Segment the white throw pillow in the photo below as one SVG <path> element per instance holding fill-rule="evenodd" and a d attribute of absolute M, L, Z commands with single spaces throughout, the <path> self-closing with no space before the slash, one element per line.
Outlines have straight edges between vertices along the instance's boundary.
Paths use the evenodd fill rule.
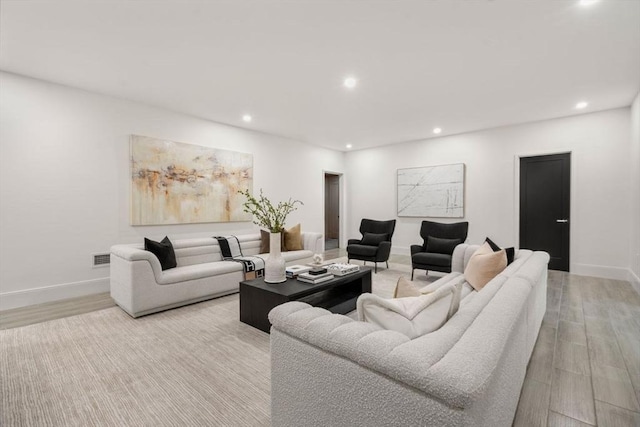
<path fill-rule="evenodd" d="M 452 284 L 442 286 L 433 292 L 422 296 L 390 299 L 385 299 L 372 294 L 362 294 L 357 301 L 358 320 L 375 324 L 385 329 L 392 330 L 402 333 L 411 339 L 418 337 L 437 330 L 445 324 L 457 311 L 459 306 L 462 283 L 456 285 Z"/>

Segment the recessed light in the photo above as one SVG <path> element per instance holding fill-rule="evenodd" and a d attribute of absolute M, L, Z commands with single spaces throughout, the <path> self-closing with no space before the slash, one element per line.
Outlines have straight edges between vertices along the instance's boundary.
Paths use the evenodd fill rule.
<path fill-rule="evenodd" d="M 347 77 L 346 79 L 345 77 L 343 84 L 345 87 L 349 89 L 353 89 L 357 84 L 357 82 L 356 78 L 352 77 Z"/>
<path fill-rule="evenodd" d="M 437 127 L 433 129 L 433 133 L 436 134 L 440 134 L 442 131 L 442 129 L 438 127 Z"/>
<path fill-rule="evenodd" d="M 587 107 L 588 105 L 589 104 L 585 101 L 580 101 L 582 102 L 578 102 L 575 106 L 576 109 L 583 109 Z"/>
<path fill-rule="evenodd" d="M 252 116 L 248 114 L 246 114 L 242 116 L 242 120 L 245 122 L 251 122 L 252 120 Z"/>
<path fill-rule="evenodd" d="M 580 6 L 587 7 L 592 5 L 598 2 L 600 0 L 580 0 L 579 3 Z"/>
<path fill-rule="evenodd" d="M 346 144 L 346 148 L 349 149 L 353 148 L 352 147 L 352 144 Z"/>

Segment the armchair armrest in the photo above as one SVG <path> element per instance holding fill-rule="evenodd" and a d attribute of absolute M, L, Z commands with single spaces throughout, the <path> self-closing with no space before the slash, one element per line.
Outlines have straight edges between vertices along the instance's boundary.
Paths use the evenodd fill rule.
<path fill-rule="evenodd" d="M 361 239 L 349 239 L 348 241 L 348 245 L 355 244 L 359 244 L 361 241 Z"/>
<path fill-rule="evenodd" d="M 390 241 L 384 241 L 379 244 L 378 249 L 376 256 L 376 258 L 379 262 L 386 261 L 389 259 L 391 248 L 392 245 Z"/>
<path fill-rule="evenodd" d="M 422 245 L 411 245 L 410 248 L 411 252 L 411 256 L 413 256 L 415 254 L 423 251 L 422 249 Z"/>

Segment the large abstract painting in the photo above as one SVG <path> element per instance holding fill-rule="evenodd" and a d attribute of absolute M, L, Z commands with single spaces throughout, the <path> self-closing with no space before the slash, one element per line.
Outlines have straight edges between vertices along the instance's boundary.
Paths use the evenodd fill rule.
<path fill-rule="evenodd" d="M 398 216 L 411 217 L 445 217 L 462 218 L 464 214 L 464 164 L 455 164 L 414 168 L 398 169 L 397 174 L 397 206 Z"/>
<path fill-rule="evenodd" d="M 242 153 L 136 135 L 132 135 L 130 140 L 132 192 L 131 205 L 131 225 L 150 225 L 216 222 L 250 221 L 252 216 L 243 211 L 244 196 L 238 194 L 238 190 L 252 190 L 253 172 L 253 158 L 251 154 Z"/>

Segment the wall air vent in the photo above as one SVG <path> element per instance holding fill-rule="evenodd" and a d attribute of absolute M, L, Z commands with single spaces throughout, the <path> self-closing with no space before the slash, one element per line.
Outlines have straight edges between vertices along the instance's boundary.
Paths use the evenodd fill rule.
<path fill-rule="evenodd" d="M 105 267 L 109 266 L 110 262 L 110 253 L 99 253 L 97 254 L 92 254 L 92 264 L 93 268 L 104 267 Z"/>

